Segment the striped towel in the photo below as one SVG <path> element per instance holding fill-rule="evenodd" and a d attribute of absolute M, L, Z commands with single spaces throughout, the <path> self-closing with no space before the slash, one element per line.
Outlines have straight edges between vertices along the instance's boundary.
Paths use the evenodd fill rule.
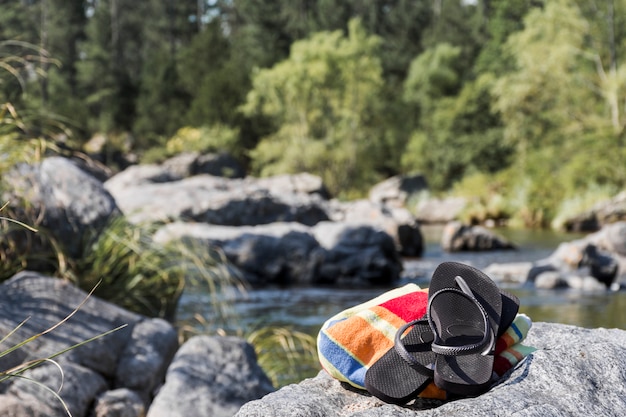
<path fill-rule="evenodd" d="M 402 287 L 389 291 L 369 301 L 345 310 L 327 320 L 323 325 L 317 337 L 318 356 L 323 369 L 336 379 L 360 389 L 364 389 L 365 372 L 393 346 L 396 332 L 405 323 L 421 318 L 425 315 L 428 301 L 428 289 L 422 289 L 414 284 L 408 284 Z M 533 324 L 527 316 L 519 314 L 510 327 L 498 340 L 496 346 L 496 359 L 494 363 L 494 374 L 501 376 L 533 350 L 520 344 Z M 432 384 L 432 389 L 426 389 L 420 397 L 442 399 L 442 392 Z"/>

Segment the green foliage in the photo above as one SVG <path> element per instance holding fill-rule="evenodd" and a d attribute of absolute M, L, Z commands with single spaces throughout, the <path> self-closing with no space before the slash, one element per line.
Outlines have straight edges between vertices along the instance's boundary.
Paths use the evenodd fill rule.
<path fill-rule="evenodd" d="M 223 125 L 215 125 L 210 127 L 197 128 L 185 127 L 178 130 L 174 136 L 167 141 L 166 146 L 168 154 L 173 155 L 186 151 L 196 151 L 202 153 L 210 152 L 227 151 L 232 154 L 237 155 L 239 148 L 238 146 L 239 132 L 236 130 Z"/>
<path fill-rule="evenodd" d="M 324 32 L 314 35 L 311 39 L 294 43 L 290 58 L 269 69 L 256 71 L 253 80 L 253 87 L 243 111 L 250 116 L 261 114 L 273 119 L 276 130 L 262 140 L 250 154 L 256 171 L 262 175 L 308 171 L 321 176 L 332 193 L 336 193 L 364 187 L 375 174 L 371 169 L 376 158 L 376 145 L 378 110 L 377 104 L 382 82 L 380 61 L 376 57 L 376 50 L 379 44 L 378 38 L 367 35 L 358 21 L 353 21 L 347 38 L 339 32 Z"/>
<path fill-rule="evenodd" d="M 124 218 L 117 218 L 87 246 L 86 252 L 77 264 L 73 276 L 80 288 L 89 288 L 102 281 L 94 294 L 131 310 L 150 316 L 157 316 L 172 319 L 180 296 L 187 283 L 206 284 L 210 294 L 218 294 L 222 288 L 238 284 L 224 268 L 224 260 L 220 254 L 205 246 L 181 242 L 165 245 L 160 245 L 152 240 L 152 230 L 129 224 Z"/>
<path fill-rule="evenodd" d="M 489 220 L 492 220 L 498 223 L 508 220 L 512 215 L 512 207 L 510 207 L 506 195 L 507 191 L 505 178 L 502 174 L 495 176 L 482 173 L 477 173 L 465 176 L 462 180 L 456 183 L 453 188 L 452 193 L 457 196 L 465 197 L 469 202 L 461 215 L 461 220 L 470 224 L 482 224 Z"/>
<path fill-rule="evenodd" d="M 458 59 L 461 53 L 461 48 L 450 45 L 451 44 L 441 43 L 425 51 L 412 61 L 410 67 L 404 86 L 405 90 L 404 95 L 404 101 L 420 104 L 423 109 L 433 109 L 433 102 L 444 97 L 454 95 L 461 86 L 460 70 Z"/>
<path fill-rule="evenodd" d="M 251 332 L 246 338 L 255 348 L 259 365 L 263 368 L 275 387 L 279 388 L 289 384 L 296 383 L 307 377 L 313 377 L 320 369 L 315 338 L 307 334 L 287 328 L 273 327 L 275 328 L 266 327 Z"/>

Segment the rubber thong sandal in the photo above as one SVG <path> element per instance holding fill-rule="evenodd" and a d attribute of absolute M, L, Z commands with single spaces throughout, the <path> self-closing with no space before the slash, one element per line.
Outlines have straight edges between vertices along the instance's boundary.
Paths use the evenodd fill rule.
<path fill-rule="evenodd" d="M 402 405 L 407 403 L 413 399 L 432 382 L 435 355 L 431 350 L 431 344 L 433 340 L 433 333 L 427 320 L 423 318 L 407 323 L 397 330 L 394 346 L 368 369 L 365 376 L 365 388 L 373 395 L 385 402 Z M 410 328 L 412 329 L 403 337 L 401 336 Z"/>
<path fill-rule="evenodd" d="M 502 314 L 503 295 L 495 283 L 482 272 L 470 266 L 454 262 L 444 262 L 435 271 L 429 288 L 428 321 L 434 335 L 434 339 L 431 348 L 436 355 L 434 374 L 434 382 L 438 387 L 451 393 L 466 396 L 472 396 L 480 394 L 489 388 L 492 375 L 495 345 L 500 329 Z"/>

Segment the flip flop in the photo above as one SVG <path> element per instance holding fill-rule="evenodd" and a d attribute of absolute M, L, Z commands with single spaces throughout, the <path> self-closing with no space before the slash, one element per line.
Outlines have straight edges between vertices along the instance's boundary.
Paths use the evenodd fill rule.
<path fill-rule="evenodd" d="M 413 399 L 432 382 L 435 355 L 431 350 L 431 344 L 433 340 L 433 333 L 427 320 L 423 318 L 407 323 L 397 330 L 394 346 L 368 369 L 365 376 L 365 388 L 373 395 L 385 402 L 402 405 Z M 402 336 L 410 327 L 411 329 L 403 338 Z"/>
<path fill-rule="evenodd" d="M 499 335 L 503 309 L 503 297 L 514 302 L 515 300 L 502 293 L 493 281 L 481 271 L 470 266 L 454 262 L 446 262 L 439 265 L 433 275 L 429 289 L 428 320 L 434 336 L 431 348 L 436 355 L 434 374 L 434 382 L 440 388 L 452 393 L 467 396 L 477 395 L 489 388 L 492 375 L 495 344 Z M 507 322 L 511 309 L 510 301 L 506 301 Z"/>
<path fill-rule="evenodd" d="M 519 311 L 520 301 L 518 297 L 504 290 L 500 289 L 500 292 L 502 300 L 502 306 L 501 317 L 499 327 L 497 334 L 497 338 L 503 335 L 511 325 L 515 319 Z"/>

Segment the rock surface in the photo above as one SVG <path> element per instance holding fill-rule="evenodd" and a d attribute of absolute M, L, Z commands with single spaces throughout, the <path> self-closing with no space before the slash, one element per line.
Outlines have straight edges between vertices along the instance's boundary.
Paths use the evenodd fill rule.
<path fill-rule="evenodd" d="M 323 371 L 316 377 L 281 389 L 258 400 L 247 403 L 238 411 L 237 417 L 263 417 L 267 416 L 284 417 L 335 416 L 372 417 L 395 416 L 441 416 L 490 417 L 496 415 L 511 415 L 523 417 L 568 416 L 617 416 L 626 415 L 626 363 L 623 359 L 626 355 L 626 331 L 617 329 L 587 329 L 559 324 L 535 323 L 524 343 L 539 349 L 524 360 L 511 372 L 495 384 L 490 391 L 478 397 L 442 403 L 434 401 L 418 401 L 406 407 L 387 404 L 365 393 L 347 389 Z"/>
<path fill-rule="evenodd" d="M 177 353 L 168 370 L 165 383 L 157 395 L 149 410 L 147 417 L 193 417 L 197 416 L 232 417 L 245 402 L 260 398 L 274 390 L 272 384 L 256 362 L 256 356 L 253 348 L 242 340 L 234 337 L 195 336 L 187 341 Z"/>
<path fill-rule="evenodd" d="M 417 220 L 421 223 L 428 224 L 445 224 L 451 221 L 457 220 L 462 211 L 464 210 L 468 203 L 466 199 L 461 197 L 449 197 L 451 198 L 437 199 L 437 198 L 420 201 L 415 208 Z"/>
<path fill-rule="evenodd" d="M 549 257 L 533 262 L 525 262 L 506 264 L 493 264 L 486 268 L 485 272 L 494 279 L 498 281 L 519 284 L 529 283 L 541 289 L 570 288 L 588 291 L 604 291 L 608 288 L 616 290 L 626 284 L 626 222 L 622 221 L 604 226 L 598 231 L 579 239 L 561 243 Z"/>
<path fill-rule="evenodd" d="M 97 179 L 81 169 L 69 159 L 60 157 L 45 158 L 41 163 L 32 165 L 20 164 L 6 174 L 2 180 L 9 185 L 2 196 L 2 202 L 9 201 L 18 213 L 26 203 L 40 216 L 41 223 L 32 226 L 43 227 L 52 232 L 54 236 L 67 250 L 66 254 L 78 258 L 83 250 L 82 244 L 88 233 L 98 233 L 112 216 L 120 214 L 115 200 Z"/>
<path fill-rule="evenodd" d="M 257 364 L 253 348 L 241 339 L 217 337 L 197 339 L 184 344 L 172 360 L 178 348 L 177 331 L 162 319 L 152 319 L 132 313 L 92 296 L 83 304 L 87 294 L 64 281 L 31 272 L 22 272 L 0 285 L 0 337 L 11 335 L 2 343 L 6 349 L 51 328 L 81 306 L 67 321 L 21 347 L 0 358 L 0 370 L 5 372 L 30 361 L 46 358 L 93 337 L 123 325 L 121 329 L 54 357 L 56 364 L 47 362 L 25 371 L 22 378 L 12 377 L 0 383 L 0 416 L 65 416 L 64 402 L 73 417 L 138 417 L 148 415 L 184 415 L 189 417 L 211 415 L 233 415 L 244 402 L 260 397 L 273 389 L 267 377 Z M 179 414 L 169 414 L 174 403 L 186 408 Z M 52 393 L 58 390 L 64 404 Z M 161 399 L 154 405 L 156 391 Z M 202 408 L 197 401 L 191 401 L 202 397 Z M 167 372 L 168 378 L 160 392 Z"/>
<path fill-rule="evenodd" d="M 495 233 L 484 227 L 467 225 L 457 221 L 453 221 L 446 224 L 441 237 L 441 245 L 444 250 L 449 252 L 468 251 L 484 251 L 510 249 L 516 249 L 513 244 Z"/>
<path fill-rule="evenodd" d="M 273 223 L 264 225 L 235 227 L 185 222 L 175 222 L 163 226 L 154 236 L 156 241 L 164 244 L 174 240 L 185 240 L 220 248 L 230 262 L 249 283 L 256 284 L 308 284 L 350 282 L 388 284 L 398 279 L 402 268 L 402 262 L 396 251 L 391 236 L 367 223 L 321 222 L 312 227 L 293 222 Z"/>
<path fill-rule="evenodd" d="M 584 212 L 565 220 L 562 227 L 567 231 L 574 232 L 594 232 L 609 224 L 622 221 L 626 221 L 626 190 L 609 200 L 601 202 L 594 206 L 591 210 Z"/>

